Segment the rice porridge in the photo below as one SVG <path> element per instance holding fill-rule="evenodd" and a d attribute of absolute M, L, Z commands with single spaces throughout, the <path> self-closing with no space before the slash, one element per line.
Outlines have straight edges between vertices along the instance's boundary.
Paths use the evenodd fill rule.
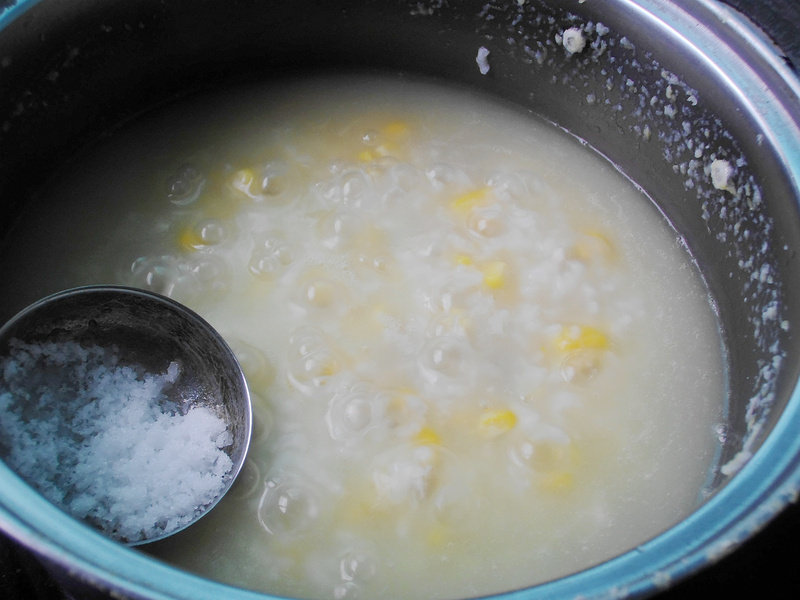
<path fill-rule="evenodd" d="M 254 401 L 254 436 L 245 469 L 227 497 L 197 525 L 146 549 L 166 561 L 228 584 L 302 598 L 456 598 L 508 590 L 574 572 L 634 547 L 680 520 L 699 504 L 717 449 L 713 428 L 723 413 L 724 390 L 721 342 L 708 293 L 682 241 L 647 197 L 604 160 L 565 133 L 514 108 L 463 91 L 412 80 L 353 77 L 284 82 L 270 87 L 238 90 L 170 108 L 112 136 L 89 160 L 51 185 L 42 202 L 20 221 L 0 261 L 9 288 L 26 301 L 60 288 L 89 283 L 124 283 L 169 295 L 200 313 L 223 334 L 242 362 Z"/>

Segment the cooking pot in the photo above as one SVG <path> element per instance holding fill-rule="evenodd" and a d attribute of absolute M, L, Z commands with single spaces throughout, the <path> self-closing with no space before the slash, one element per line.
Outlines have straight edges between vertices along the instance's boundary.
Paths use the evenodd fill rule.
<path fill-rule="evenodd" d="M 651 594 L 718 560 L 749 538 L 796 498 L 800 487 L 800 395 L 797 390 L 800 354 L 800 273 L 796 251 L 800 238 L 800 82 L 767 38 L 745 20 L 718 2 L 639 0 L 510 0 L 449 2 L 445 0 L 260 1 L 254 0 L 0 1 L 0 240 L 45 179 L 80 149 L 141 112 L 194 91 L 303 71 L 364 69 L 418 74 L 452 81 L 520 105 L 576 135 L 605 156 L 652 198 L 666 217 L 684 237 L 714 299 L 726 352 L 726 422 L 719 432 L 720 450 L 706 499 L 688 518 L 660 535 L 599 566 L 525 590 L 507 593 L 503 598 L 616 597 Z M 265 596 L 204 580 L 109 540 L 62 514 L 0 463 L 0 529 L 26 547 L 77 597 L 192 599 L 257 599 Z M 4 288 L 1 319 L 36 299 Z M 576 32 L 585 44 L 577 51 L 564 40 L 565 32 Z"/>

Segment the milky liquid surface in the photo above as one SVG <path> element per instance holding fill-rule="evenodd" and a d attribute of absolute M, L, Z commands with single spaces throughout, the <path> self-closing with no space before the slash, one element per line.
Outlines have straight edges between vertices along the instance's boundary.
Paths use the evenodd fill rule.
<path fill-rule="evenodd" d="M 60 205 L 33 210 L 18 225 L 0 260 L 9 288 L 23 302 L 63 287 L 99 282 L 129 284 L 169 295 L 200 312 L 223 334 L 243 363 L 254 401 L 254 436 L 245 470 L 227 497 L 197 525 L 148 549 L 161 559 L 217 580 L 283 595 L 315 598 L 464 597 L 526 586 L 596 564 L 656 535 L 697 507 L 716 449 L 713 429 L 721 414 L 724 394 L 720 340 L 706 290 L 679 237 L 644 196 L 604 160 L 559 130 L 519 112 L 465 92 L 407 80 L 345 78 L 295 82 L 230 93 L 177 108 L 119 135 L 49 191 Z"/>

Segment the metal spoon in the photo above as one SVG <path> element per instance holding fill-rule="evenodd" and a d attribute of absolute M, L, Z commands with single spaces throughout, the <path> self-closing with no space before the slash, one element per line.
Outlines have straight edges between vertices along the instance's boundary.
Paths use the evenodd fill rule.
<path fill-rule="evenodd" d="M 219 334 L 201 317 L 173 300 L 141 290 L 116 286 L 91 286 L 72 289 L 46 297 L 20 312 L 0 329 L 0 400 L 5 394 L 6 402 L 0 402 L 0 457 L 25 480 L 66 511 L 125 544 L 138 545 L 166 538 L 198 520 L 214 507 L 232 485 L 243 464 L 249 446 L 252 423 L 251 401 L 245 379 L 235 356 Z M 29 418 L 31 423 L 48 419 L 46 427 L 59 429 L 56 436 L 65 436 L 62 446 L 73 452 L 74 448 L 95 448 L 92 443 L 110 429 L 88 437 L 84 428 L 92 426 L 91 419 L 74 419 L 57 411 L 84 412 L 93 410 L 92 402 L 113 402 L 104 387 L 105 399 L 99 391 L 86 391 L 79 381 L 80 399 L 74 407 L 71 390 L 86 369 L 87 359 L 80 360 L 84 350 L 105 361 L 107 352 L 109 368 L 117 375 L 155 377 L 160 386 L 153 410 L 162 423 L 191 427 L 179 420 L 193 411 L 227 428 L 214 442 L 216 449 L 186 447 L 167 455 L 169 472 L 182 473 L 201 451 L 216 453 L 216 480 L 208 473 L 198 474 L 219 483 L 190 509 L 180 508 L 179 498 L 147 498 L 142 481 L 135 477 L 130 486 L 139 490 L 152 513 L 155 505 L 169 507 L 153 518 L 154 525 L 133 533 L 118 524 L 142 507 L 130 508 L 123 502 L 110 502 L 104 491 L 93 496 L 102 508 L 90 506 L 92 495 L 82 488 L 99 486 L 116 478 L 115 465 L 128 461 L 128 455 L 108 459 L 109 472 L 78 484 L 71 483 L 68 489 L 58 489 L 59 483 L 79 467 L 71 465 L 64 452 L 49 458 L 56 466 L 49 481 L 37 481 L 37 473 L 13 466 L 14 447 L 8 447 L 11 436 L 3 431 L 4 421 L 17 425 Z M 134 447 L 129 454 L 144 457 L 144 462 L 165 460 L 163 449 Z M 37 447 L 32 446 L 18 463 L 28 464 Z M 52 400 L 67 393 L 68 409 Z M 17 439 L 27 442 L 31 437 L 23 428 Z M 175 439 L 164 439 L 167 448 L 175 448 Z M 108 381 L 102 364 L 99 368 L 104 382 Z M 20 375 L 20 364 L 30 369 Z M 151 425 L 146 420 L 145 432 L 149 434 Z M 53 439 L 44 439 L 45 449 Z"/>

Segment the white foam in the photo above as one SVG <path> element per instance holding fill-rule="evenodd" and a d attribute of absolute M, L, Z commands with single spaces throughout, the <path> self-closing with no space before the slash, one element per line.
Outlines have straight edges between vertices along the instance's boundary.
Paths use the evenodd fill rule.
<path fill-rule="evenodd" d="M 481 75 L 485 75 L 490 71 L 490 66 L 488 61 L 488 57 L 490 52 L 486 47 L 481 46 L 478 50 L 476 57 L 476 62 L 478 66 Z"/>

